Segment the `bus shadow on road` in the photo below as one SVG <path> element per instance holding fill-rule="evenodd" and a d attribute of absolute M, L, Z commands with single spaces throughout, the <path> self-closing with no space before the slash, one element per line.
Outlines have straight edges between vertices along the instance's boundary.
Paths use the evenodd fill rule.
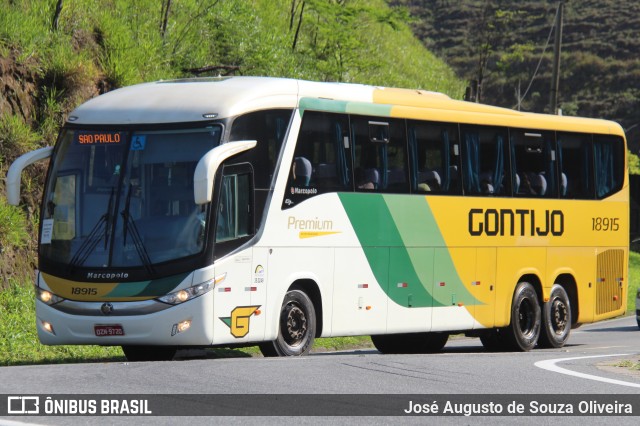
<path fill-rule="evenodd" d="M 588 329 L 580 330 L 578 331 L 587 332 L 636 332 L 640 331 L 640 329 L 636 326 L 617 326 L 619 327 L 600 328 Z"/>

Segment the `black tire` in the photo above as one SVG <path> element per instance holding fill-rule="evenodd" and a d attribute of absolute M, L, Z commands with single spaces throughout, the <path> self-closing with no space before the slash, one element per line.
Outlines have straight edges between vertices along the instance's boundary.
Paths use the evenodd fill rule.
<path fill-rule="evenodd" d="M 480 339 L 485 349 L 489 351 L 496 352 L 504 351 L 510 348 L 509 343 L 506 338 L 504 329 L 490 329 L 480 335 Z"/>
<path fill-rule="evenodd" d="M 122 349 L 128 361 L 132 362 L 145 361 L 171 361 L 174 357 L 177 351 L 177 347 L 173 346 L 135 346 L 122 346 Z"/>
<path fill-rule="evenodd" d="M 429 353 L 439 352 L 445 346 L 449 336 L 447 333 L 430 332 L 426 333 L 410 333 L 400 334 L 378 335 L 372 335 L 371 340 L 378 351 L 384 354 L 406 354 Z"/>
<path fill-rule="evenodd" d="M 569 298 L 563 287 L 558 284 L 554 284 L 551 290 L 549 301 L 545 303 L 542 308 L 542 327 L 538 343 L 539 346 L 545 348 L 559 348 L 564 346 L 569 337 L 571 326 L 572 313 Z"/>
<path fill-rule="evenodd" d="M 509 326 L 504 329 L 505 333 L 506 341 L 512 350 L 521 351 L 528 351 L 532 349 L 536 346 L 541 330 L 541 310 L 538 298 L 535 290 L 533 286 L 526 282 L 521 282 L 516 286 L 511 307 L 511 321 Z"/>
<path fill-rule="evenodd" d="M 297 290 L 291 290 L 286 294 L 282 305 L 279 322 L 279 331 L 277 339 L 271 342 L 264 342 L 259 345 L 262 353 L 265 357 L 279 356 L 299 356 L 308 354 L 314 342 L 316 331 L 316 318 L 313 304 L 309 298 L 303 291 Z"/>

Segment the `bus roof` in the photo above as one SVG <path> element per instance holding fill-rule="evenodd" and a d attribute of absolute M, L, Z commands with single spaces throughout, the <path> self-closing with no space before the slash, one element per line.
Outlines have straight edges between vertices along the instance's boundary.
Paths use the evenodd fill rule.
<path fill-rule="evenodd" d="M 354 111 L 396 117 L 479 124 L 489 124 L 526 128 L 575 131 L 625 135 L 618 123 L 602 120 L 528 113 L 493 106 L 454 100 L 443 94 L 421 90 L 389 88 L 347 83 L 331 83 L 267 77 L 220 77 L 182 79 L 139 84 L 115 90 L 92 99 L 76 108 L 69 116 L 69 123 L 88 125 L 126 125 L 209 121 L 213 118 L 225 118 L 256 110 L 274 108 L 297 108 L 301 99 L 318 100 L 323 109 L 331 109 L 332 104 L 338 110 Z"/>

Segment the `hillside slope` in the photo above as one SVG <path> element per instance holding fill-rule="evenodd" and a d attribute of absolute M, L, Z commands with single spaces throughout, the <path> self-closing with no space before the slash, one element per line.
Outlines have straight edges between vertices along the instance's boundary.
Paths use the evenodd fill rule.
<path fill-rule="evenodd" d="M 413 25 L 414 31 L 427 47 L 443 58 L 466 80 L 482 79 L 482 102 L 512 108 L 518 106 L 518 93 L 522 97 L 535 74 L 531 87 L 521 102 L 521 109 L 537 112 L 549 112 L 552 65 L 553 36 L 543 56 L 559 1 L 513 0 L 436 0 L 427 2 L 416 0 L 397 0 L 390 3 L 407 6 L 414 18 Z M 633 0 L 583 0 L 565 2 L 563 25 L 559 102 L 564 114 L 611 119 L 620 122 L 629 132 L 630 148 L 637 154 L 640 147 L 640 61 L 637 54 L 640 50 L 640 38 L 636 35 L 640 24 L 640 2 Z M 539 71 L 534 73 L 542 56 Z"/>

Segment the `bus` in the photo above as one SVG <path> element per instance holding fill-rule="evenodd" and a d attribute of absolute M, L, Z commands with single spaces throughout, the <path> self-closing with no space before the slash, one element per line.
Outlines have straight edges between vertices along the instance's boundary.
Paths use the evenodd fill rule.
<path fill-rule="evenodd" d="M 317 337 L 368 335 L 381 353 L 422 353 L 440 351 L 452 333 L 478 337 L 488 350 L 527 351 L 537 347 L 559 348 L 566 344 L 572 327 L 625 314 L 628 276 L 629 206 L 626 143 L 622 127 L 609 121 L 528 113 L 457 100 L 429 91 L 263 77 L 229 77 L 159 81 L 118 89 L 85 102 L 69 115 L 55 145 L 22 155 L 11 165 L 7 178 L 8 202 L 18 205 L 21 171 L 32 162 L 50 158 L 41 207 L 37 275 L 35 284 L 37 332 L 43 345 L 120 345 L 129 360 L 170 360 L 178 348 L 258 345 L 265 356 L 307 355 Z"/>

